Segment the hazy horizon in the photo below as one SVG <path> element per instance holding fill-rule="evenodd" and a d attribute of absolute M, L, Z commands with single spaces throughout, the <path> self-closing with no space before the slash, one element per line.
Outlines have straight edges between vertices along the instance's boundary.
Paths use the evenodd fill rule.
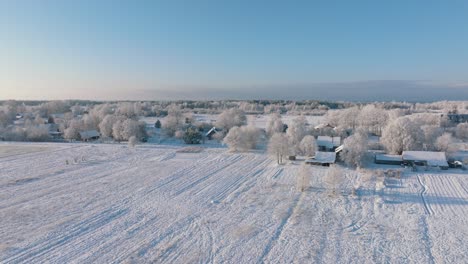
<path fill-rule="evenodd" d="M 202 1 L 118 1 L 46 1 L 7 1 L 0 3 L 0 74 L 0 99 L 39 100 L 79 99 L 84 100 L 189 100 L 244 99 L 382 101 L 413 101 L 468 100 L 468 26 L 468 1 L 441 2 L 433 1 L 397 1 L 378 3 L 374 1 L 331 3 L 327 1 L 300 1 L 293 4 L 264 1 L 246 1 L 224 2 L 206 0 Z"/>

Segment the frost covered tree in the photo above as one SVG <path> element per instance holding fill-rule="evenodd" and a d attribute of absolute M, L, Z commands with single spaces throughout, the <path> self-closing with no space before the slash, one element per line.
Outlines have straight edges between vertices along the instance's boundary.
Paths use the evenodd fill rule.
<path fill-rule="evenodd" d="M 122 119 L 118 120 L 113 124 L 112 129 L 112 134 L 114 139 L 118 141 L 127 140 L 131 139 L 130 138 L 130 137 L 135 136 L 138 140 L 147 136 L 146 133 L 145 127 L 145 123 L 143 122 L 139 122 L 135 120 L 127 118 L 128 119 Z"/>
<path fill-rule="evenodd" d="M 297 188 L 302 192 L 303 192 L 309 187 L 310 177 L 310 168 L 306 163 L 302 163 L 300 167 L 299 168 L 297 178 Z"/>
<path fill-rule="evenodd" d="M 327 122 L 331 125 L 338 128 L 345 130 L 348 129 L 353 129 L 353 131 L 358 124 L 359 116 L 360 111 L 358 107 L 351 107 L 344 109 L 340 110 L 328 111 L 326 117 Z"/>
<path fill-rule="evenodd" d="M 361 167 L 368 149 L 368 140 L 367 135 L 361 131 L 356 133 L 345 139 L 343 143 L 344 147 L 340 156 L 347 165 L 357 167 Z"/>
<path fill-rule="evenodd" d="M 256 148 L 260 134 L 258 128 L 251 126 L 241 126 L 243 127 L 233 126 L 229 131 L 224 139 L 224 143 L 228 145 L 229 149 L 232 151 L 244 151 Z"/>
<path fill-rule="evenodd" d="M 287 138 L 288 136 L 288 141 L 291 147 L 292 154 L 296 155 L 297 154 L 301 152 L 300 147 L 300 143 L 301 141 L 307 133 L 307 122 L 304 116 L 301 116 L 295 119 L 294 119 L 292 123 L 288 128 L 286 132 Z"/>
<path fill-rule="evenodd" d="M 444 134 L 436 139 L 435 145 L 437 150 L 440 151 L 448 153 L 455 151 L 453 144 L 457 142 L 455 138 L 449 133 L 444 133 Z"/>
<path fill-rule="evenodd" d="M 275 113 L 271 115 L 267 123 L 266 130 L 267 134 L 271 137 L 274 133 L 282 133 L 283 131 L 284 125 L 281 119 L 281 116 L 277 113 Z"/>
<path fill-rule="evenodd" d="M 246 116 L 244 112 L 242 110 L 234 108 L 229 109 L 225 110 L 218 116 L 216 123 L 215 122 L 216 127 L 222 128 L 226 130 L 230 130 L 232 127 L 237 126 L 239 127 L 246 124 Z"/>
<path fill-rule="evenodd" d="M 362 108 L 359 114 L 358 122 L 361 127 L 368 131 L 377 135 L 381 135 L 382 128 L 384 127 L 387 121 L 388 117 L 387 112 L 383 109 L 379 108 L 372 104 L 368 104 Z"/>
<path fill-rule="evenodd" d="M 79 120 L 74 119 L 72 120 L 71 120 L 68 126 L 64 131 L 64 138 L 67 139 L 71 140 L 75 139 L 75 140 L 79 139 L 79 132 L 84 129 L 82 129 L 83 125 L 81 121 Z"/>
<path fill-rule="evenodd" d="M 123 124 L 123 120 L 117 120 L 117 121 L 113 123 L 112 128 L 112 136 L 114 140 L 120 141 L 124 140 L 124 136 L 123 136 L 122 132 L 124 129 Z"/>
<path fill-rule="evenodd" d="M 26 139 L 29 141 L 46 141 L 50 139 L 48 127 L 45 125 L 33 125 L 35 126 L 30 126 L 25 128 Z"/>
<path fill-rule="evenodd" d="M 303 155 L 310 157 L 314 156 L 317 149 L 317 144 L 314 136 L 308 135 L 306 135 L 301 141 L 299 146 L 300 152 Z"/>
<path fill-rule="evenodd" d="M 462 124 L 458 124 L 455 131 L 457 138 L 464 140 L 468 140 L 468 123 L 460 123 Z"/>
<path fill-rule="evenodd" d="M 103 120 L 99 123 L 99 130 L 102 136 L 105 137 L 110 137 L 114 136 L 112 134 L 113 125 L 118 119 L 115 115 L 109 114 L 110 115 L 106 115 Z"/>
<path fill-rule="evenodd" d="M 185 120 L 184 116 L 180 107 L 174 104 L 173 104 L 168 107 L 168 115 L 165 120 L 165 122 L 162 126 L 168 136 L 174 136 L 176 131 L 182 129 L 183 125 L 184 127 Z"/>
<path fill-rule="evenodd" d="M 283 133 L 276 133 L 274 134 L 273 134 L 269 141 L 268 146 L 268 152 L 270 156 L 274 158 L 277 162 L 277 164 L 282 164 L 284 156 L 288 155 L 290 151 L 290 148 L 288 142 L 287 136 Z"/>
<path fill-rule="evenodd" d="M 124 119 L 122 126 L 123 130 L 121 132 L 122 137 L 124 140 L 128 140 L 133 136 L 138 137 L 138 139 L 141 135 L 140 134 L 140 129 L 138 121 L 131 119 L 126 119 L 125 121 Z"/>
<path fill-rule="evenodd" d="M 422 148 L 422 138 L 423 132 L 419 126 L 414 122 L 407 117 L 400 117 L 396 119 L 389 122 L 382 132 L 381 142 L 390 153 L 395 154 L 400 154 L 406 150 L 418 150 Z"/>

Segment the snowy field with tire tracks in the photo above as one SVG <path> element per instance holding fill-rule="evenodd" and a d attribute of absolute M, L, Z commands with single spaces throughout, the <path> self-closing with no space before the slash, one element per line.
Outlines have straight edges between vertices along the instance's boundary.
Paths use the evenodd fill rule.
<path fill-rule="evenodd" d="M 435 170 L 412 172 L 406 169 L 400 178 L 389 179 L 383 189 L 376 188 L 377 177 L 362 176 L 367 172 L 343 169 L 347 180 L 338 194 L 331 194 L 323 180 L 328 169 L 324 167 L 311 167 L 310 188 L 300 193 L 295 186 L 299 162 L 278 166 L 263 152 L 231 153 L 223 148 L 206 148 L 197 153 L 185 153 L 181 147 L 162 145 L 142 145 L 132 149 L 123 144 L 38 144 L 5 143 L 0 146 L 0 263 L 300 263 L 468 263 L 468 172 L 459 170 L 440 171 Z"/>

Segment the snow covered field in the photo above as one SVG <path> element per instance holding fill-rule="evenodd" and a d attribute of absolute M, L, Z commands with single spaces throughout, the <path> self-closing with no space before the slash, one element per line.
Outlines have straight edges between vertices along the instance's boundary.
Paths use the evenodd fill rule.
<path fill-rule="evenodd" d="M 225 148 L 207 148 L 198 153 L 185 153 L 182 146 L 143 145 L 133 149 L 117 144 L 28 144 L 12 143 L 0 145 L 0 263 L 109 263 L 113 262 L 136 263 L 146 262 L 185 263 L 415 263 L 468 263 L 468 174 L 462 170 L 404 172 L 401 178 L 387 179 L 385 189 L 376 189 L 376 178 L 362 183 L 355 196 L 350 191 L 365 176 L 354 170 L 345 170 L 347 181 L 341 194 L 331 195 L 322 180 L 327 171 L 326 167 L 313 167 L 310 188 L 301 194 L 295 187 L 299 162 L 277 167 L 264 153 L 229 153 Z"/>

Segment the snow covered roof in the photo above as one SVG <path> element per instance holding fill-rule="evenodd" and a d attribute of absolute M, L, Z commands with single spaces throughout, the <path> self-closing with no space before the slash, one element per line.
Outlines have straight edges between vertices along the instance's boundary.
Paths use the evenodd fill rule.
<path fill-rule="evenodd" d="M 327 123 L 323 123 L 321 124 L 320 124 L 314 127 L 314 129 L 322 129 L 327 127 L 334 128 L 334 127 Z"/>
<path fill-rule="evenodd" d="M 327 163 L 335 163 L 336 159 L 336 153 L 334 152 L 321 152 L 317 151 L 314 157 L 305 161 L 306 163 L 308 162 Z"/>
<path fill-rule="evenodd" d="M 382 154 L 377 154 L 375 158 L 377 159 L 375 160 L 388 161 L 397 161 L 401 162 L 403 160 L 402 155 L 398 155 Z"/>
<path fill-rule="evenodd" d="M 323 146 L 331 149 L 331 148 L 340 146 L 341 144 L 341 138 L 339 137 L 322 136 L 318 136 L 317 141 L 317 145 L 319 146 Z"/>
<path fill-rule="evenodd" d="M 216 127 L 212 127 L 205 135 L 206 136 L 210 135 L 212 133 L 217 133 L 218 131 Z"/>
<path fill-rule="evenodd" d="M 445 153 L 443 152 L 420 151 L 404 151 L 402 155 L 403 159 L 403 160 L 416 161 L 426 161 L 428 166 L 448 166 L 448 165 Z"/>
<path fill-rule="evenodd" d="M 95 137 L 99 137 L 100 135 L 98 131 L 94 130 L 89 130 L 87 131 L 83 131 L 79 132 L 81 138 L 84 139 L 89 139 Z"/>

